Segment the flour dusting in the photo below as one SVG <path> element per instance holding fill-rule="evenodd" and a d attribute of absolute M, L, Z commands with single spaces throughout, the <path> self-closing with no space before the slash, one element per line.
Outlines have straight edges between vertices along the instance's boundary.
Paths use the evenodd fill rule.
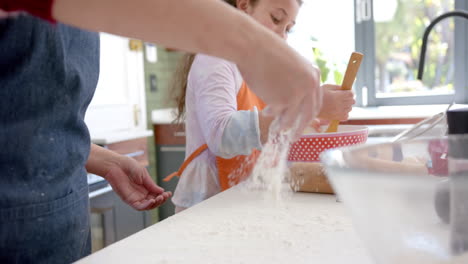
<path fill-rule="evenodd" d="M 286 194 L 292 191 L 288 188 L 284 188 L 286 182 L 290 182 L 290 176 L 287 159 L 290 146 L 291 145 L 294 133 L 299 122 L 299 118 L 293 128 L 285 131 L 280 129 L 278 118 L 272 123 L 270 127 L 268 141 L 264 146 L 254 168 L 248 184 L 246 186 L 252 189 L 264 189 L 268 191 L 267 193 L 277 200 L 279 200 Z"/>

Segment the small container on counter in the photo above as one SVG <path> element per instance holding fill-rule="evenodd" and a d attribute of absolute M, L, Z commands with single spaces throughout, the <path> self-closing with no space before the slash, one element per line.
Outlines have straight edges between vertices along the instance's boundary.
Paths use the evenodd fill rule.
<path fill-rule="evenodd" d="M 450 179 L 450 222 L 451 230 L 450 237 L 452 254 L 459 255 L 468 251 L 468 192 L 466 191 L 468 187 L 468 106 L 454 105 L 447 113 L 449 139 L 448 156 L 448 164 Z"/>

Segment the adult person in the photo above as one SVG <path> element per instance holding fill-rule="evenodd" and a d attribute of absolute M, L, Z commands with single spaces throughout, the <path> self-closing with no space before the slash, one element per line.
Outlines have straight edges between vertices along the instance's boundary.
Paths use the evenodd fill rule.
<path fill-rule="evenodd" d="M 0 263 L 67 263 L 72 262 L 90 253 L 89 201 L 86 171 L 105 177 L 123 200 L 137 210 L 149 210 L 165 202 L 172 195 L 153 183 L 146 169 L 130 158 L 115 153 L 90 143 L 90 137 L 84 121 L 84 114 L 96 88 L 99 71 L 99 35 L 60 24 L 54 25 L 41 19 L 22 14 L 15 17 L 0 20 L 0 145 L 2 149 L 0 153 Z"/>
<path fill-rule="evenodd" d="M 16 262 L 53 263 L 72 262 L 89 253 L 89 225 L 86 170 L 105 177 L 124 200 L 138 210 L 150 209 L 163 203 L 170 195 L 153 183 L 145 171 L 131 160 L 90 144 L 88 131 L 82 119 L 94 92 L 98 75 L 98 39 L 96 34 L 60 24 L 52 24 L 31 16 L 22 15 L 0 21 L 0 144 L 3 148 L 0 154 L 0 263 Z M 321 95 L 318 83 L 318 71 L 293 51 L 279 38 L 246 16 L 233 10 L 219 1 L 159 0 L 119 0 L 0 0 L 0 9 L 7 11 L 25 11 L 49 21 L 57 21 L 95 31 L 101 31 L 133 37 L 180 49 L 219 56 L 234 61 L 251 87 L 271 106 L 270 113 L 281 116 L 283 127 L 290 127 L 300 112 L 304 116 L 300 124 L 303 128 L 320 109 Z"/>

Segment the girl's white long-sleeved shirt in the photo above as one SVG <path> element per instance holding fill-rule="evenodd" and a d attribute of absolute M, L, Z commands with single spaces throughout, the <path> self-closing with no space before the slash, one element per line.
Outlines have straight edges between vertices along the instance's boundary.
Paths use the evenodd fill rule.
<path fill-rule="evenodd" d="M 249 155 L 254 148 L 261 149 L 258 113 L 256 109 L 252 111 L 237 111 L 237 95 L 243 82 L 242 76 L 234 63 L 219 58 L 198 54 L 195 58 L 188 76 L 186 96 L 186 120 L 185 124 L 186 132 L 186 158 L 203 145 L 207 144 L 208 148 L 188 165 L 180 178 L 172 199 L 173 203 L 179 207 L 190 207 L 220 192 L 220 187 L 216 162 L 216 156 L 230 158 L 240 155 Z"/>

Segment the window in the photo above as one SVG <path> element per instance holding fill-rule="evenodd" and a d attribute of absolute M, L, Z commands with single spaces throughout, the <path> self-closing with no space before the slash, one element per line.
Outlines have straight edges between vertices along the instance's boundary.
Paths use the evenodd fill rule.
<path fill-rule="evenodd" d="M 322 82 L 333 83 L 337 80 L 341 82 L 341 77 L 344 72 L 351 53 L 355 50 L 354 21 L 354 6 L 353 1 L 333 0 L 322 1 L 314 0 L 305 0 L 296 20 L 296 24 L 293 29 L 288 38 L 288 43 L 302 55 L 317 65 L 318 65 L 322 72 Z M 340 5 L 339 9 L 335 8 Z"/>
<path fill-rule="evenodd" d="M 448 18 L 437 24 L 430 33 L 422 82 L 417 80 L 417 74 L 423 34 L 426 28 L 432 20 L 443 13 L 457 9 L 465 9 L 468 5 L 468 0 L 430 0 L 425 1 L 415 0 L 355 0 L 356 10 L 356 48 L 365 54 L 364 66 L 356 84 L 361 105 L 381 105 L 426 104 L 449 103 L 455 101 L 459 103 L 467 103 L 465 88 L 468 88 L 468 80 L 465 73 L 468 65 L 467 52 L 467 32 L 468 20 L 457 18 Z"/>
<path fill-rule="evenodd" d="M 297 19 L 297 24 L 288 38 L 288 43 L 322 70 L 322 81 L 330 83 L 340 83 L 351 52 L 355 50 L 362 52 L 365 56 L 354 87 L 358 103 L 363 106 L 425 104 L 442 104 L 454 102 L 468 103 L 468 62 L 468 20 L 460 18 L 448 18 L 437 24 L 430 33 L 422 82 L 417 80 L 417 74 L 423 34 L 426 28 L 432 20 L 443 13 L 455 10 L 468 10 L 468 0 L 356 0 L 352 1 L 332 0 L 323 1 L 305 0 Z"/>

